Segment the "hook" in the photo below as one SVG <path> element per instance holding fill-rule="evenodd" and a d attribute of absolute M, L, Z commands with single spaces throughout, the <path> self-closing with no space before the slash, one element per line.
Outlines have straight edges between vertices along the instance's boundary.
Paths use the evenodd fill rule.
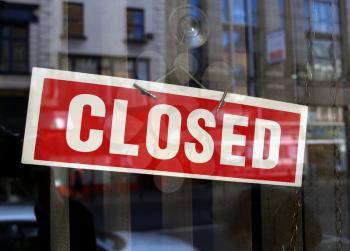
<path fill-rule="evenodd" d="M 226 89 L 223 94 L 220 101 L 218 106 L 216 110 L 216 113 L 218 113 L 220 109 L 224 106 L 225 102 L 225 99 L 228 92 L 228 89 Z"/>
<path fill-rule="evenodd" d="M 157 97 L 153 94 L 144 88 L 135 83 L 134 82 L 133 86 L 138 89 L 139 89 L 142 95 L 146 95 L 152 98 L 153 99 L 157 99 Z"/>

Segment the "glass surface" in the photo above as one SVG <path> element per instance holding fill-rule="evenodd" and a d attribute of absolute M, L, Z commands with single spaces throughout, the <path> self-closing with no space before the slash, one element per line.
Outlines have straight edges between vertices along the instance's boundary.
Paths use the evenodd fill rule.
<path fill-rule="evenodd" d="M 350 192 L 349 188 L 350 96 L 349 10 L 350 0 L 251 0 L 131 1 L 121 0 L 97 1 L 80 0 L 81 4 L 58 1 L 10 0 L 0 6 L 0 250 L 73 251 L 149 250 L 252 251 L 296 250 L 305 251 L 350 251 Z M 234 96 L 239 102 L 249 96 L 308 106 L 304 164 L 302 175 L 303 182 L 300 188 L 278 185 L 257 184 L 130 173 L 21 164 L 21 160 L 27 112 L 34 112 L 28 105 L 31 76 L 26 74 L 33 67 L 39 67 L 88 73 L 116 77 L 120 82 L 141 84 L 147 92 L 151 85 L 148 80 L 164 88 L 156 82 L 214 90 L 218 98 L 208 111 L 218 120 L 220 112 L 227 111 L 230 105 L 225 96 L 218 113 L 219 100 L 225 90 L 239 96 Z M 47 111 L 42 120 L 47 122 L 40 132 L 51 137 L 39 139 L 48 142 L 43 150 L 55 152 L 53 158 L 63 158 L 65 146 L 57 138 L 67 127 L 74 128 L 67 120 L 66 106 L 60 103 L 70 98 L 65 91 L 65 82 L 58 87 L 45 89 L 43 103 Z M 127 116 L 125 138 L 140 143 L 140 149 L 148 148 L 139 129 L 146 123 L 145 108 L 157 102 L 167 104 L 161 93 L 155 92 L 156 100 L 133 88 L 128 88 L 140 96 L 129 98 L 127 109 L 138 116 Z M 163 162 L 146 159 L 139 163 L 131 156 L 108 156 L 97 153 L 84 158 L 72 157 L 72 163 L 95 162 L 109 166 L 117 157 L 127 166 L 160 169 Z M 81 126 L 86 129 L 80 136 L 83 141 L 89 138 L 88 129 L 104 130 L 103 142 L 112 142 L 112 112 L 106 118 L 94 116 L 91 106 L 82 110 L 85 119 Z M 125 93 L 112 88 L 100 93 L 101 83 L 80 89 L 76 84 L 74 91 L 97 92 L 112 107 L 116 99 L 121 99 Z M 285 141 L 280 149 L 281 162 L 288 163 L 295 161 L 298 150 L 292 139 Z M 183 112 L 201 103 L 189 98 L 190 90 L 177 100 L 176 107 Z M 168 167 L 191 171 L 194 166 L 185 164 L 188 159 L 172 158 L 175 164 Z M 281 30 L 285 37 L 278 37 L 273 47 L 268 49 L 270 35 Z M 233 146 L 232 152 L 238 155 L 252 154 L 242 146 Z M 231 132 L 244 137 L 249 129 L 238 125 Z M 187 116 L 181 123 L 181 140 L 186 140 Z M 268 62 L 269 53 L 286 56 L 277 62 Z M 159 141 L 159 148 L 167 147 L 166 132 Z M 162 128 L 170 124 L 168 116 L 161 116 Z M 210 159 L 206 171 L 219 167 Z M 205 120 L 200 119 L 197 124 L 206 132 Z M 264 142 L 263 157 L 269 156 Z M 272 135 L 266 133 L 263 140 L 268 140 Z M 196 150 L 200 152 L 203 147 L 198 143 Z M 218 138 L 227 139 L 220 131 Z M 276 176 L 285 176 L 290 174 L 282 172 Z M 278 103 L 276 111 L 285 104 Z M 31 91 L 39 86 L 34 82 Z M 261 112 L 252 109 L 250 114 Z M 49 115 L 55 119 L 45 120 Z"/>

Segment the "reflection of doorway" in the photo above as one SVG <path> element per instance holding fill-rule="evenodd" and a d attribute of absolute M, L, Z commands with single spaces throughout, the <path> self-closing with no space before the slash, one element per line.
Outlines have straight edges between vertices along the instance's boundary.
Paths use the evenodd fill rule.
<path fill-rule="evenodd" d="M 311 183 L 328 182 L 332 180 L 333 176 L 333 172 L 335 160 L 334 151 L 340 149 L 339 146 L 335 149 L 335 144 L 313 144 L 308 146 L 308 178 Z"/>
<path fill-rule="evenodd" d="M 328 247 L 334 247 L 335 243 L 331 243 L 325 240 L 328 238 L 336 240 L 335 220 L 335 196 L 334 191 L 335 185 L 334 166 L 337 162 L 338 168 L 344 172 L 346 170 L 345 143 L 343 140 L 336 140 L 330 139 L 328 140 L 320 140 L 321 142 L 317 142 L 318 140 L 314 140 L 307 145 L 308 162 L 306 168 L 306 173 L 303 185 L 304 195 L 304 235 L 306 247 L 306 250 L 315 250 L 307 247 L 314 240 L 318 238 L 320 233 L 322 239 L 316 247 L 316 250 L 332 250 Z M 320 228 L 320 232 L 315 231 L 315 222 L 310 221 L 310 216 L 306 217 L 310 212 L 316 221 Z M 346 205 L 345 200 L 343 202 L 342 209 Z M 347 224 L 343 224 L 343 228 L 347 228 Z M 336 160 L 337 156 L 339 156 L 338 162 Z"/>

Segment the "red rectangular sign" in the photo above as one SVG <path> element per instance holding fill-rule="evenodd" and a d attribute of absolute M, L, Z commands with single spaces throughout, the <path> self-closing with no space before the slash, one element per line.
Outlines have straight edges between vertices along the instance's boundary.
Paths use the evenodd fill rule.
<path fill-rule="evenodd" d="M 184 177 L 291 186 L 301 186 L 307 115 L 307 107 L 299 105 L 232 94 L 227 94 L 224 105 L 217 111 L 223 92 L 128 79 L 46 69 L 34 68 L 32 77 L 24 143 L 22 159 L 23 163 L 54 166 Z M 155 98 L 145 95 L 138 89 L 134 87 L 135 83 L 153 94 Z"/>

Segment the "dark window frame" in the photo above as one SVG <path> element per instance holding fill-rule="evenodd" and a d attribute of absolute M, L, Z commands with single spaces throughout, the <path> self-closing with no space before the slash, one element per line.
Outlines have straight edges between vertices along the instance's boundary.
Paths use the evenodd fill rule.
<path fill-rule="evenodd" d="M 66 37 L 77 39 L 86 39 L 85 30 L 85 21 L 84 17 L 85 13 L 84 8 L 84 3 L 70 2 L 63 2 L 63 32 L 62 37 Z M 81 17 L 79 18 L 74 17 L 73 19 L 69 18 L 69 6 L 73 6 L 80 7 L 81 9 Z M 80 22 L 80 32 L 78 33 L 70 33 L 70 28 L 69 30 L 70 22 Z"/>
<path fill-rule="evenodd" d="M 29 39 L 29 33 L 30 35 L 29 27 L 29 23 L 21 23 L 3 22 L 0 26 L 0 49 L 2 46 L 2 44 L 4 40 L 10 41 L 9 44 L 10 47 L 9 52 L 9 69 L 7 70 L 2 70 L 0 67 L 0 74 L 7 75 L 29 75 L 30 73 L 29 68 L 30 60 L 29 56 L 30 56 L 29 48 L 30 50 Z M 14 43 L 14 41 L 20 41 L 25 43 L 26 57 L 25 63 L 26 67 L 26 70 L 22 71 L 18 71 L 14 69 L 13 51 L 12 47 Z M 5 39 L 2 34 L 2 30 L 4 26 L 17 27 L 25 28 L 26 32 L 25 38 L 13 38 L 11 34 L 9 38 Z M 0 53 L 0 57 L 2 56 Z"/>
<path fill-rule="evenodd" d="M 146 40 L 145 17 L 145 10 L 142 8 L 135 8 L 133 7 L 129 8 L 128 6 L 126 13 L 126 29 L 127 41 L 130 42 L 134 42 L 145 43 L 147 39 Z M 128 29 L 129 25 L 128 18 L 128 13 L 131 12 L 138 12 L 142 13 L 142 24 L 132 24 L 132 28 L 137 27 L 142 28 L 142 36 L 141 38 L 137 38 L 131 37 L 129 35 Z M 133 33 L 132 31 L 131 33 Z"/>

